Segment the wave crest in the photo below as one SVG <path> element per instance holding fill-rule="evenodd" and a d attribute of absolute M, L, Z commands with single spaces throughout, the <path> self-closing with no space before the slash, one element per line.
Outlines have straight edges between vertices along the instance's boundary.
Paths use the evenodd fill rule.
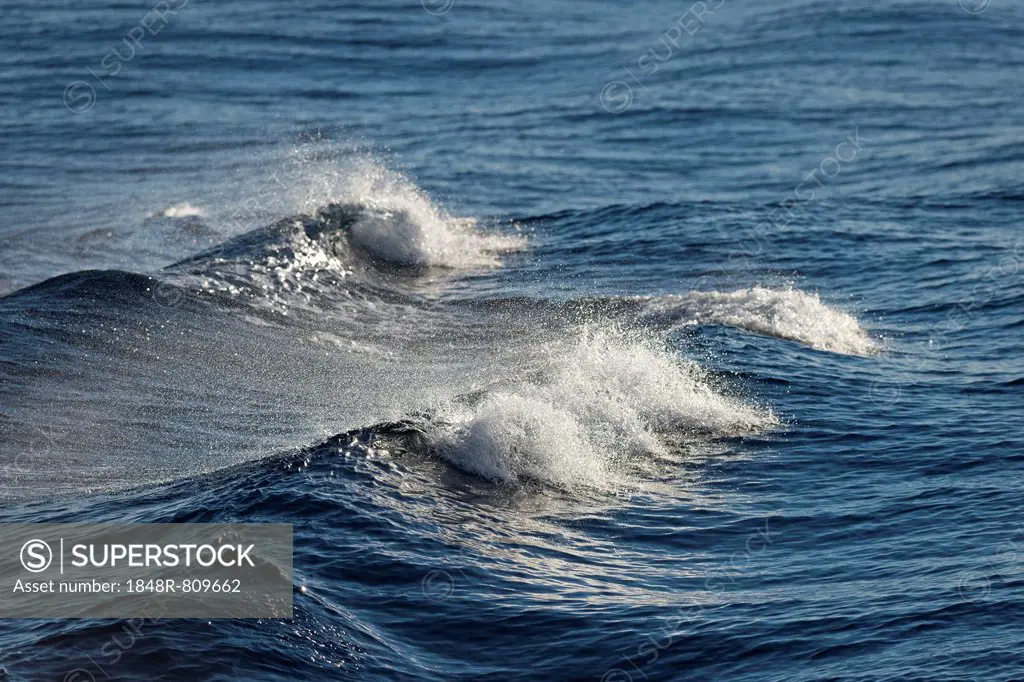
<path fill-rule="evenodd" d="M 479 230 L 477 219 L 452 215 L 403 174 L 387 168 L 373 158 L 351 159 L 344 165 L 315 165 L 309 168 L 302 184 L 306 192 L 294 202 L 300 211 L 312 214 L 324 206 L 335 204 L 351 204 L 365 208 L 364 215 L 351 226 L 352 244 L 373 259 L 392 265 L 466 269 L 498 267 L 501 255 L 525 249 L 528 242 L 522 235 L 489 233 Z"/>
<path fill-rule="evenodd" d="M 852 315 L 825 305 L 817 294 L 807 293 L 795 288 L 777 289 L 755 287 L 731 292 L 692 292 L 687 295 L 649 299 L 646 306 L 646 313 L 660 316 L 668 315 L 676 319 L 683 318 L 682 324 L 716 324 L 730 326 L 766 335 L 800 342 L 819 350 L 852 355 L 868 355 L 879 351 L 879 344 L 871 338 Z"/>
<path fill-rule="evenodd" d="M 375 278 L 374 271 L 386 271 L 387 275 L 417 275 L 430 268 L 463 271 L 501 266 L 501 256 L 527 247 L 523 235 L 490 232 L 479 229 L 476 219 L 452 217 L 402 176 L 370 164 L 362 174 L 349 170 L 347 184 L 323 195 L 332 199 L 309 212 L 283 218 L 272 225 L 240 234 L 218 246 L 172 265 L 169 270 L 199 277 L 200 288 L 234 296 L 245 295 L 267 302 L 271 307 L 287 309 L 295 302 L 307 302 L 314 295 L 340 287 L 350 289 L 366 282 L 361 274 L 390 289 L 398 280 Z"/>
<path fill-rule="evenodd" d="M 705 372 L 694 363 L 680 362 L 667 351 L 646 341 L 607 332 L 586 330 L 576 345 L 552 354 L 545 367 L 528 381 L 488 392 L 471 404 L 452 404 L 441 410 L 429 437 L 435 450 L 460 469 L 507 484 L 529 478 L 562 485 L 600 485 L 614 477 L 613 467 L 636 458 L 666 455 L 669 447 L 666 439 L 722 437 L 760 431 L 779 423 L 771 412 L 714 391 Z"/>

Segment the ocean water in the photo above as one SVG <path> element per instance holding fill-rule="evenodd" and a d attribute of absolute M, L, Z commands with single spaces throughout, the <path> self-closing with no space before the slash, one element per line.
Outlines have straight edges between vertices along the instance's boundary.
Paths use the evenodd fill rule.
<path fill-rule="evenodd" d="M 5 6 L 0 41 L 0 522 L 281 522 L 295 524 L 295 616 L 292 620 L 0 621 L 0 680 L 595 680 L 1010 680 L 1024 677 L 1024 527 L 1020 509 L 1024 400 L 1024 93 L 1024 5 L 1014 0 L 606 2 L 351 2 L 41 0 Z"/>

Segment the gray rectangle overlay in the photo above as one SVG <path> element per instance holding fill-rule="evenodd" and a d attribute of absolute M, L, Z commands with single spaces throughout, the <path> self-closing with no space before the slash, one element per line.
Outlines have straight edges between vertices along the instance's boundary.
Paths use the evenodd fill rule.
<path fill-rule="evenodd" d="M 291 524 L 0 524 L 0 618 L 290 618 L 293 613 L 293 536 Z"/>

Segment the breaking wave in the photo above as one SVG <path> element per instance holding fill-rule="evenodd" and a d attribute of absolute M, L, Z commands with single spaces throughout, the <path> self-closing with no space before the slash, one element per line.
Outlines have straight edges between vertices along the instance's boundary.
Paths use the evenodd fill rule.
<path fill-rule="evenodd" d="M 525 249 L 526 241 L 522 235 L 489 233 L 478 230 L 477 219 L 452 215 L 432 201 L 423 191 L 404 176 L 374 163 L 363 162 L 341 177 L 337 188 L 328 193 L 329 201 L 354 203 L 366 209 L 351 227 L 350 238 L 353 244 L 374 258 L 393 265 L 461 269 L 497 267 L 501 264 L 500 255 Z"/>
<path fill-rule="evenodd" d="M 758 286 L 753 288 L 729 292 L 692 292 L 686 295 L 645 299 L 647 315 L 668 316 L 685 325 L 713 324 L 730 326 L 761 334 L 799 342 L 819 350 L 852 355 L 868 355 L 879 351 L 879 343 L 870 337 L 854 316 L 824 304 L 818 295 L 793 288 L 773 289 Z"/>
<path fill-rule="evenodd" d="M 353 245 L 375 259 L 391 265 L 431 267 L 461 270 L 501 266 L 500 255 L 523 250 L 528 242 L 522 235 L 481 230 L 475 218 L 453 215 L 403 174 L 388 168 L 375 159 L 359 157 L 340 164 L 330 161 L 306 164 L 293 186 L 292 195 L 286 201 L 297 213 L 315 214 L 324 206 L 339 204 L 362 207 L 361 216 L 351 225 L 350 238 Z"/>
<path fill-rule="evenodd" d="M 463 470 L 498 482 L 513 483 L 529 479 L 564 485 L 602 485 L 615 476 L 613 469 L 634 459 L 665 455 L 672 442 L 693 438 L 727 437 L 764 430 L 779 423 L 772 412 L 715 391 L 706 372 L 694 363 L 680 361 L 668 351 L 647 340 L 616 333 L 585 329 L 575 345 L 552 350 L 543 367 L 527 380 L 487 391 L 469 404 L 453 402 L 438 412 L 428 439 L 437 453 Z"/>
<path fill-rule="evenodd" d="M 425 193 L 400 174 L 368 162 L 323 173 L 328 177 L 310 177 L 308 197 L 289 201 L 305 211 L 281 219 L 265 227 L 242 233 L 211 249 L 169 266 L 167 274 L 192 276 L 200 289 L 247 298 L 280 310 L 309 301 L 315 294 L 343 289 L 350 291 L 368 283 L 380 284 L 382 275 L 389 276 L 388 289 L 398 281 L 392 276 L 434 274 L 441 277 L 501 266 L 503 256 L 526 248 L 527 240 L 517 229 L 483 229 L 475 218 L 454 216 L 430 200 Z M 405 277 L 405 284 L 418 285 L 415 277 Z"/>

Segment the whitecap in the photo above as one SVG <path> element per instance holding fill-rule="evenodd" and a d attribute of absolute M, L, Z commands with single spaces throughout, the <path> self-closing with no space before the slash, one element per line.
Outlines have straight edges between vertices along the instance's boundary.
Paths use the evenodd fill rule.
<path fill-rule="evenodd" d="M 706 439 L 761 431 L 779 423 L 772 412 L 714 390 L 705 371 L 695 364 L 679 360 L 667 350 L 643 339 L 605 331 L 585 330 L 576 345 L 552 349 L 544 368 L 529 380 L 487 392 L 471 404 L 449 404 L 440 409 L 428 430 L 432 446 L 439 454 L 463 470 L 506 484 L 531 479 L 561 485 L 588 485 L 603 486 L 617 480 L 616 467 L 633 459 L 667 455 L 668 441 L 686 437 Z"/>
<path fill-rule="evenodd" d="M 716 324 L 730 326 L 770 336 L 799 342 L 820 350 L 852 355 L 867 355 L 879 351 L 879 343 L 871 338 L 853 315 L 829 306 L 816 294 L 805 292 L 794 288 L 774 289 L 757 286 L 752 288 L 729 292 L 692 292 L 686 295 L 646 299 L 646 310 L 649 314 L 666 315 L 677 318 L 680 324 Z"/>

